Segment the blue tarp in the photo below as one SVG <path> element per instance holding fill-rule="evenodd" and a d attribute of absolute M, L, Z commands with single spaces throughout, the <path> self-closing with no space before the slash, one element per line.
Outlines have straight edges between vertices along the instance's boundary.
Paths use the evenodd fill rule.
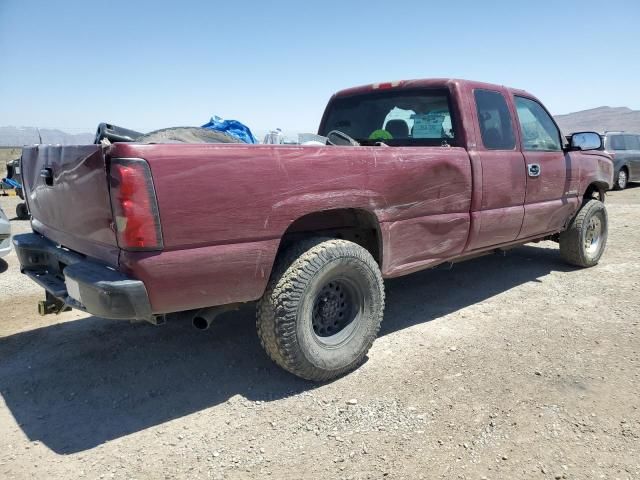
<path fill-rule="evenodd" d="M 251 131 L 247 126 L 236 120 L 226 120 L 214 115 L 209 122 L 201 127 L 222 132 L 235 137 L 248 144 L 254 144 L 258 143 Z"/>
<path fill-rule="evenodd" d="M 21 188 L 21 184 L 16 181 L 12 179 L 6 178 L 2 178 L 1 181 L 12 188 L 16 189 L 17 188 Z"/>

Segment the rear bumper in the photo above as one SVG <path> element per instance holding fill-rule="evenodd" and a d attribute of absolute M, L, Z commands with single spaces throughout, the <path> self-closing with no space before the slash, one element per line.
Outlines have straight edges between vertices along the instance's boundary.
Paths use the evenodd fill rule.
<path fill-rule="evenodd" d="M 61 247 L 41 235 L 33 233 L 13 236 L 13 243 L 21 265 L 21 271 L 45 289 L 49 293 L 69 306 L 103 318 L 116 319 L 145 320 L 156 323 L 151 308 L 147 291 L 143 282 L 128 277 L 108 266 Z"/>

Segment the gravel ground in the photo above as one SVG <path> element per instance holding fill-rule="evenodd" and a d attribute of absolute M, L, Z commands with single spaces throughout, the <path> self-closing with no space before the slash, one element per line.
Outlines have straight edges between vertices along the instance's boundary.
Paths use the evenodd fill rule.
<path fill-rule="evenodd" d="M 0 478 L 185 479 L 301 478 L 344 479 L 388 478 L 423 479 L 635 479 L 640 478 L 639 318 L 636 307 L 640 291 L 639 230 L 640 186 L 608 195 L 610 230 L 608 249 L 599 266 L 583 271 L 562 264 L 556 244 L 546 242 L 514 249 L 505 257 L 489 256 L 457 265 L 451 270 L 433 270 L 386 282 L 387 309 L 382 332 L 360 370 L 326 385 L 314 385 L 292 377 L 271 364 L 256 340 L 252 307 L 226 314 L 207 332 L 192 330 L 185 319 L 175 319 L 161 327 L 104 320 L 75 312 L 39 318 L 35 309 L 42 292 L 19 274 L 14 252 L 0 265 L 0 417 Z M 4 211 L 13 212 L 15 199 L 0 198 Z M 14 221 L 15 231 L 27 231 L 29 223 Z"/>

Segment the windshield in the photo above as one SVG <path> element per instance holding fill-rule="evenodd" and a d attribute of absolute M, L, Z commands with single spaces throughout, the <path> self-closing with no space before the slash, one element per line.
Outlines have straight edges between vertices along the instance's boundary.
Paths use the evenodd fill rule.
<path fill-rule="evenodd" d="M 380 141 L 393 146 L 434 145 L 452 145 L 455 139 L 448 90 L 421 89 L 413 90 L 384 91 L 334 99 L 330 105 L 319 133 L 326 136 L 331 130 L 340 130 L 363 144 L 370 144 Z"/>

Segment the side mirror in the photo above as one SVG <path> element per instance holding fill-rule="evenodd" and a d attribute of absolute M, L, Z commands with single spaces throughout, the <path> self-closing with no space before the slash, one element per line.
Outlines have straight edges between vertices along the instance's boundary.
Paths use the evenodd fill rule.
<path fill-rule="evenodd" d="M 580 150 L 578 151 L 597 150 L 602 147 L 602 138 L 598 133 L 594 132 L 578 132 L 572 134 L 569 139 L 570 150 Z"/>

